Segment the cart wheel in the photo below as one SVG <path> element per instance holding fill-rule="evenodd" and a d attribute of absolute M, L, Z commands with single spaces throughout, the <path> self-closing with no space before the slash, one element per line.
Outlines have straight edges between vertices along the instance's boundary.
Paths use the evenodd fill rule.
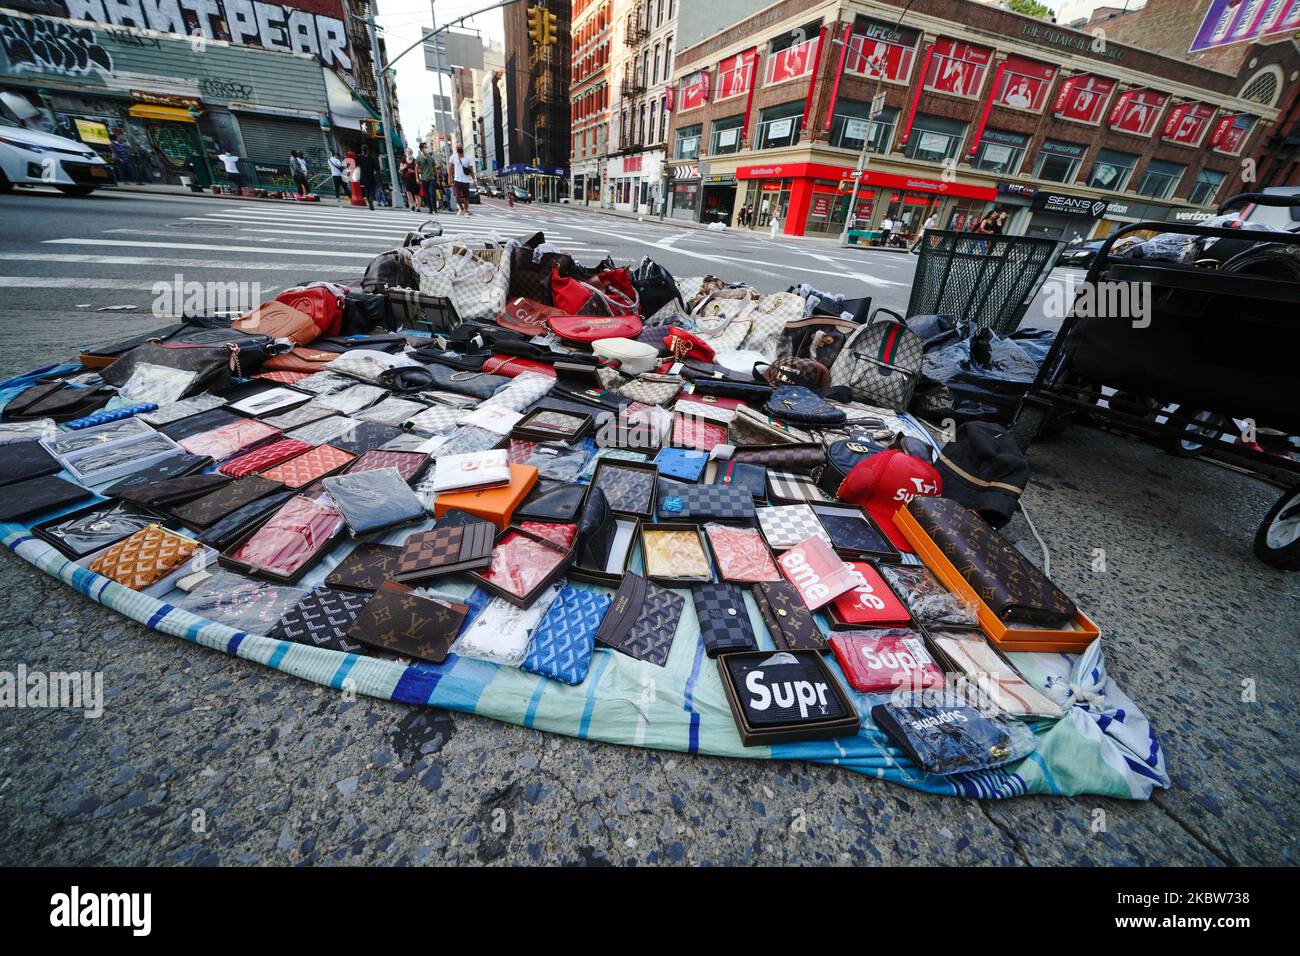
<path fill-rule="evenodd" d="M 1300 570 L 1300 486 L 1295 486 L 1285 491 L 1267 514 L 1258 528 L 1254 543 L 1254 552 L 1261 561 L 1283 570 Z"/>
<path fill-rule="evenodd" d="M 1193 416 L 1180 435 L 1174 436 L 1166 434 L 1161 437 L 1161 444 L 1165 451 L 1177 457 L 1192 458 L 1201 455 L 1209 445 L 1215 441 L 1228 423 L 1228 418 L 1211 412 L 1203 411 Z"/>
<path fill-rule="evenodd" d="M 1039 436 L 1044 424 L 1050 415 L 1047 409 L 1025 403 L 1021 407 L 1011 427 L 1012 436 L 1021 450 L 1027 454 L 1032 443 Z"/>

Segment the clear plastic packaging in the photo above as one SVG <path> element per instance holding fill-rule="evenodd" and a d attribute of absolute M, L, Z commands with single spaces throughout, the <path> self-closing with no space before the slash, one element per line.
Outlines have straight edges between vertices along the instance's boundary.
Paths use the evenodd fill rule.
<path fill-rule="evenodd" d="M 948 590 L 927 568 L 920 566 L 895 566 L 882 564 L 879 569 L 889 584 L 907 606 L 914 619 L 926 627 L 976 628 L 980 625 L 976 606 Z"/>
<path fill-rule="evenodd" d="M 304 589 L 259 581 L 224 570 L 219 570 L 201 583 L 188 595 L 173 603 L 197 615 L 236 629 L 264 635 L 268 634 L 279 619 L 298 604 L 309 593 Z"/>

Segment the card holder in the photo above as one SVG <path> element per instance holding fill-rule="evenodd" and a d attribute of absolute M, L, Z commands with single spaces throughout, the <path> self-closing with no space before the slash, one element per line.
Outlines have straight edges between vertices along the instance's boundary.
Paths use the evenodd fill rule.
<path fill-rule="evenodd" d="M 812 650 L 823 652 L 829 649 L 826 638 L 819 629 L 811 612 L 803 603 L 795 589 L 786 582 L 760 582 L 753 586 L 752 593 L 775 645 L 788 650 Z"/>

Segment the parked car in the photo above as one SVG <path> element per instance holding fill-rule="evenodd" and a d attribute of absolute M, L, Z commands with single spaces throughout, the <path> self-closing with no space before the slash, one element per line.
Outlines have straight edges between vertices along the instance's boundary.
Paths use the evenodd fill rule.
<path fill-rule="evenodd" d="M 516 202 L 532 202 L 532 195 L 524 188 L 518 186 L 514 186 L 510 188 Z"/>
<path fill-rule="evenodd" d="M 16 184 L 51 185 L 65 194 L 81 196 L 89 194 L 98 186 L 110 184 L 113 180 L 109 166 L 99 155 L 82 143 L 63 137 L 25 127 L 0 115 L 0 193 L 10 192 Z"/>
<path fill-rule="evenodd" d="M 480 191 L 477 185 L 473 183 L 467 184 L 467 193 L 469 204 L 481 204 L 481 198 Z"/>
<path fill-rule="evenodd" d="M 1095 240 L 1072 246 L 1068 246 L 1062 253 L 1058 261 L 1058 266 L 1067 266 L 1077 268 L 1088 268 L 1102 245 L 1102 240 Z"/>

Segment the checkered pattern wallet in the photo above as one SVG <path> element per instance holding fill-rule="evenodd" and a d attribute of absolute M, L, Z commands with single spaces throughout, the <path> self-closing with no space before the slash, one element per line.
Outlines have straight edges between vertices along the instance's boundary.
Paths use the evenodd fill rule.
<path fill-rule="evenodd" d="M 686 486 L 674 493 L 661 496 L 658 505 L 659 517 L 669 519 L 683 519 L 733 521 L 753 520 L 756 512 L 753 500 L 748 491 L 742 488 L 711 484 Z"/>
<path fill-rule="evenodd" d="M 488 567 L 491 562 L 495 526 L 486 521 L 474 521 L 461 525 L 441 525 L 433 529 L 415 533 L 406 540 L 396 566 L 394 579 L 406 583 L 424 581 L 443 574 Z"/>
<path fill-rule="evenodd" d="M 715 657 L 720 653 L 758 649 L 741 588 L 734 584 L 704 584 L 693 587 L 692 594 L 699 625 L 701 638 L 704 643 L 707 656 Z"/>

